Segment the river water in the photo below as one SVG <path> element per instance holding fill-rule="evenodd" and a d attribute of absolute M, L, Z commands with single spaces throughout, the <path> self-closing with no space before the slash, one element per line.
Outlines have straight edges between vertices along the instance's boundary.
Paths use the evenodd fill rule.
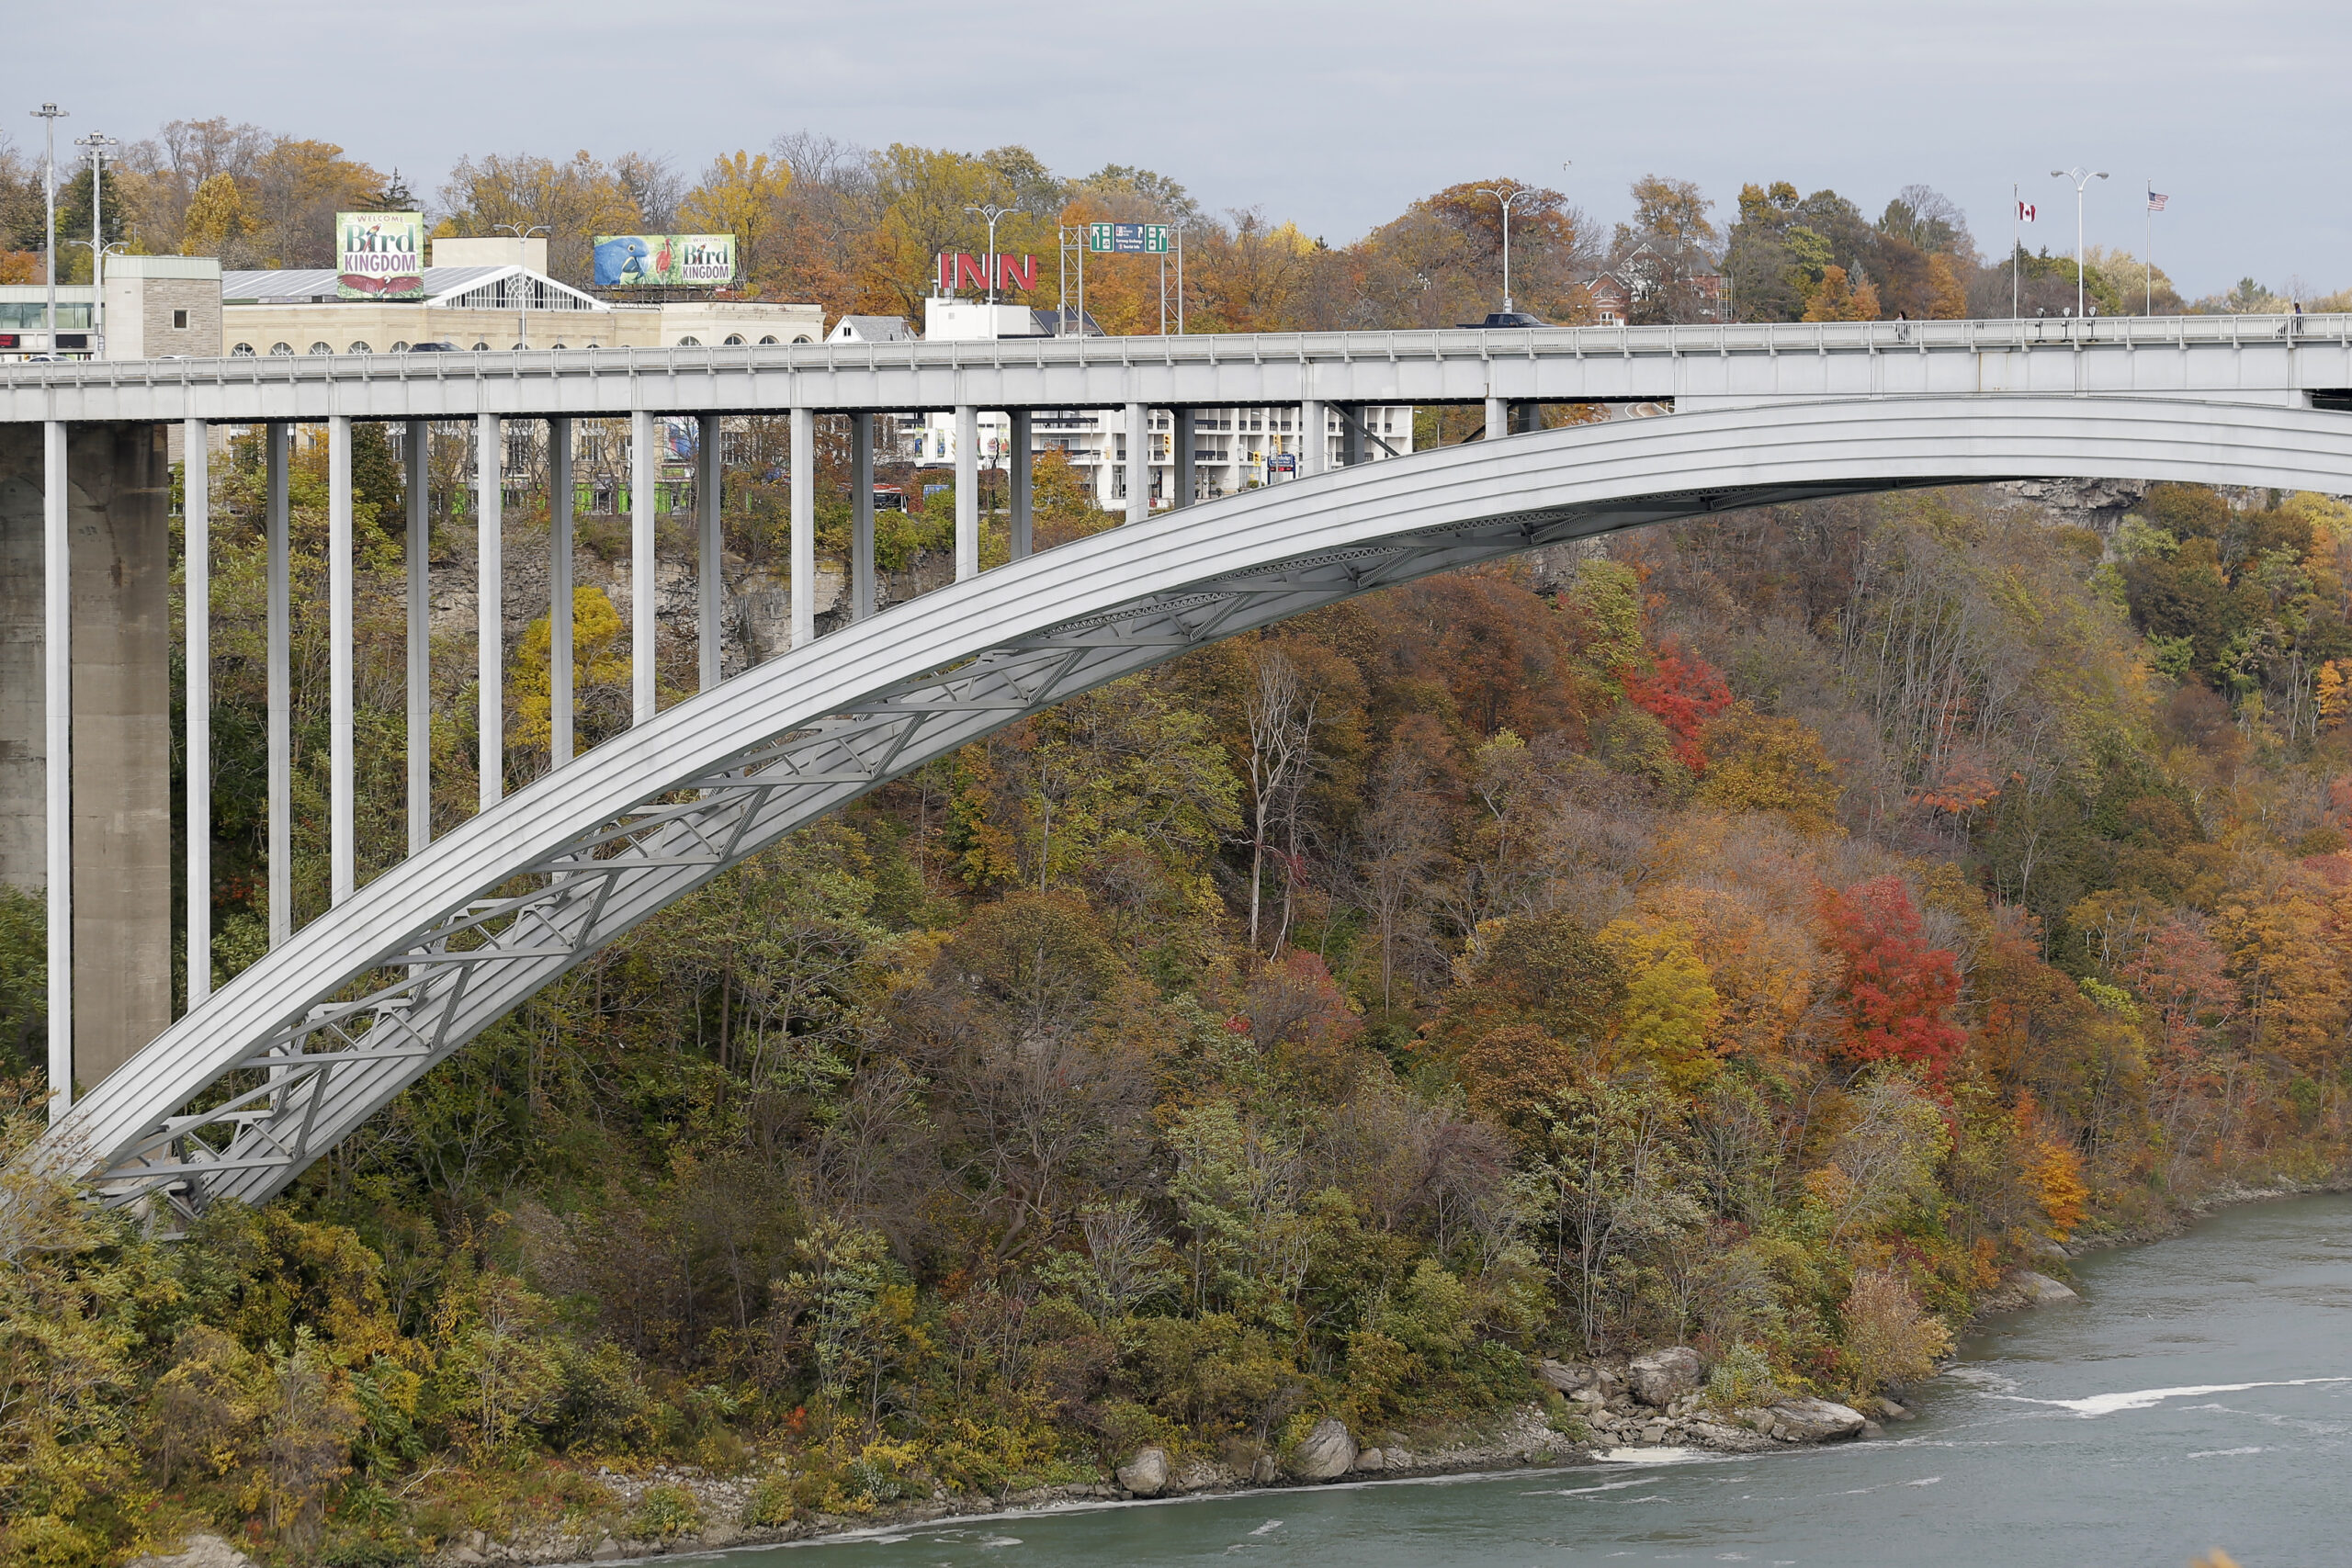
<path fill-rule="evenodd" d="M 2329 1195 L 2249 1205 L 2211 1217 L 2180 1238 L 2086 1258 L 2075 1269 L 2085 1303 L 2007 1315 L 1963 1345 L 1956 1368 L 1921 1393 L 1920 1417 L 1877 1440 L 1739 1458 L 1707 1457 L 1015 1515 L 723 1554 L 729 1568 L 1045 1568 L 1251 1562 L 1304 1568 L 1442 1568 L 1622 1562 L 1750 1562 L 1765 1568 L 2058 1564 L 2065 1568 L 2186 1564 L 2218 1545 L 2245 1568 L 2352 1564 L 2352 1197 Z"/>

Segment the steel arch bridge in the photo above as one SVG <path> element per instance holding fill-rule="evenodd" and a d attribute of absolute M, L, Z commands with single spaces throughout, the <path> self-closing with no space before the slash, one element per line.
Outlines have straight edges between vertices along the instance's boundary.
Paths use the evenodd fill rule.
<path fill-rule="evenodd" d="M 89 1180 L 112 1205 L 161 1198 L 184 1214 L 222 1197 L 266 1200 L 437 1063 L 598 948 L 794 829 L 935 757 L 1076 694 L 1292 615 L 1431 573 L 1627 527 L 1772 502 L 1949 483 L 2039 478 L 2140 479 L 2352 492 L 2352 419 L 2307 408 L 2142 397 L 2011 394 L 1781 402 L 1523 434 L 1348 468 L 1166 513 L 986 572 L 803 646 L 692 698 L 489 807 L 317 919 L 193 1010 L 80 1100 L 26 1158 L 43 1172 Z"/>

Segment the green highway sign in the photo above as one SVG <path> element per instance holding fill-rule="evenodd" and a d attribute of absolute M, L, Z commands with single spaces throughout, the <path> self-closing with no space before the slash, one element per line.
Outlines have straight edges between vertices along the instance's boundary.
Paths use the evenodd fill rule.
<path fill-rule="evenodd" d="M 1092 222 L 1088 225 L 1088 248 L 1091 253 L 1166 254 L 1170 250 L 1170 229 L 1168 225 L 1105 222 Z"/>

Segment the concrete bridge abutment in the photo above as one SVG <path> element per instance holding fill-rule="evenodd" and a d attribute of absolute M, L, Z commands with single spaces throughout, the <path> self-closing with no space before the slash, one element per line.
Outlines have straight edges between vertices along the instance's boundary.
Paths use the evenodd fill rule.
<path fill-rule="evenodd" d="M 71 615 L 73 1072 L 79 1089 L 95 1086 L 170 1025 L 172 1003 L 172 867 L 168 468 L 165 426 L 144 422 L 71 424 L 65 436 Z M 45 668 L 44 428 L 37 424 L 0 424 L 0 883 L 37 894 L 48 889 L 48 738 Z"/>

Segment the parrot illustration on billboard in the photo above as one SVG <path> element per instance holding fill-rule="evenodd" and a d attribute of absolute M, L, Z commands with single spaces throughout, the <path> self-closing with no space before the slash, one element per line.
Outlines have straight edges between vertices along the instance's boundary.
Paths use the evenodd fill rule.
<path fill-rule="evenodd" d="M 609 288 L 643 281 L 645 275 L 644 262 L 650 251 L 645 241 L 639 236 L 616 236 L 600 240 L 594 247 L 594 281 L 597 287 Z"/>

